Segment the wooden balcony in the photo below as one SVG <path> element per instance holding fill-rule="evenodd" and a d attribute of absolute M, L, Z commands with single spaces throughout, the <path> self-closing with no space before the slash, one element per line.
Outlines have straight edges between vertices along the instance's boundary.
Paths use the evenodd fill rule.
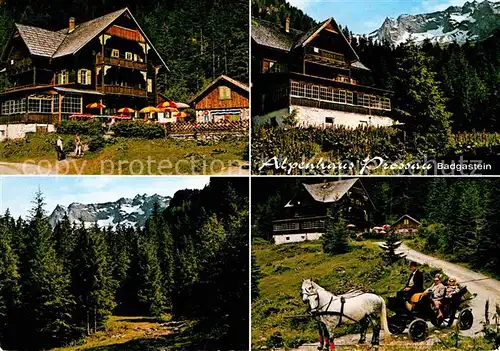
<path fill-rule="evenodd" d="M 144 37 L 142 35 L 139 30 L 122 27 L 117 25 L 113 25 L 107 30 L 107 34 L 124 39 L 145 43 L 146 41 Z"/>
<path fill-rule="evenodd" d="M 314 50 L 314 49 L 307 46 L 304 59 L 308 62 L 314 63 L 330 67 L 341 68 L 347 69 L 348 67 L 343 55 L 321 49 Z"/>
<path fill-rule="evenodd" d="M 147 90 L 144 88 L 145 89 L 140 89 L 132 87 L 128 87 L 115 85 L 104 85 L 104 87 L 100 86 L 97 87 L 97 90 L 106 94 L 127 95 L 131 96 L 146 97 L 148 96 Z"/>
<path fill-rule="evenodd" d="M 0 124 L 20 124 L 29 123 L 50 124 L 54 124 L 58 122 L 59 118 L 58 114 L 50 114 L 28 113 L 21 113 L 23 114 L 4 115 L 0 115 Z"/>
<path fill-rule="evenodd" d="M 103 56 L 99 54 L 97 55 L 96 56 L 96 65 L 99 65 L 104 64 L 119 67 L 123 67 L 135 69 L 145 71 L 147 71 L 147 64 L 143 62 L 140 62 L 128 60 L 120 58 L 106 57 L 101 57 Z"/>

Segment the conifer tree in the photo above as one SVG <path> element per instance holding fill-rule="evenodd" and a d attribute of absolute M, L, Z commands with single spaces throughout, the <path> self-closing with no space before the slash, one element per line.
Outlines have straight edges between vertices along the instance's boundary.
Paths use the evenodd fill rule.
<path fill-rule="evenodd" d="M 61 221 L 57 223 L 53 231 L 53 235 L 54 237 L 56 254 L 60 257 L 64 265 L 68 266 L 69 261 L 74 248 L 75 243 L 74 232 L 68 216 L 65 214 Z"/>
<path fill-rule="evenodd" d="M 381 246 L 383 251 L 382 256 L 383 260 L 389 264 L 395 263 L 406 256 L 402 253 L 398 253 L 396 252 L 402 243 L 400 239 L 394 229 L 390 229 L 388 234 L 387 234 L 385 242 Z"/>
<path fill-rule="evenodd" d="M 432 141 L 435 147 L 444 147 L 448 142 L 450 130 L 450 119 L 451 115 L 446 109 L 446 100 L 437 81 L 435 79 L 436 73 L 432 71 L 431 61 L 420 48 L 410 42 L 403 47 L 402 56 L 398 63 L 398 68 L 395 85 L 395 98 L 397 119 L 406 124 L 406 130 L 410 133 L 423 135 L 430 134 L 433 139 Z"/>
<path fill-rule="evenodd" d="M 34 205 L 31 211 L 31 217 L 26 228 L 23 255 L 21 262 L 22 289 L 23 301 L 21 314 L 23 318 L 23 332 L 31 337 L 22 340 L 27 349 L 39 349 L 40 345 L 49 347 L 62 344 L 69 340 L 74 331 L 71 324 L 71 317 L 74 306 L 74 301 L 69 292 L 70 280 L 55 252 L 50 222 L 44 211 L 44 199 L 42 194 L 39 190 L 35 196 Z"/>
<path fill-rule="evenodd" d="M 344 253 L 349 251 L 349 245 L 348 241 L 349 233 L 346 227 L 346 223 L 342 219 L 334 207 L 330 207 L 327 212 L 327 218 L 325 222 L 325 232 L 322 237 L 323 251 L 329 254 L 339 254 Z"/>
<path fill-rule="evenodd" d="M 112 268 L 109 261 L 107 248 L 104 236 L 100 229 L 95 224 L 92 228 L 88 229 L 83 226 L 78 230 L 79 234 L 73 254 L 72 271 L 72 281 L 71 290 L 77 304 L 75 310 L 74 319 L 78 326 L 82 328 L 89 335 L 96 332 L 103 327 L 108 317 L 115 306 L 114 297 L 114 283 L 112 277 Z"/>

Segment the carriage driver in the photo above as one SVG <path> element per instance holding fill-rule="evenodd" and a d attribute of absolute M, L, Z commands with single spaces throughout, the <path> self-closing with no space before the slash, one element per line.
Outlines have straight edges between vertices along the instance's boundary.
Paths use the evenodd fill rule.
<path fill-rule="evenodd" d="M 418 270 L 416 262 L 412 261 L 410 264 L 410 269 L 412 272 L 410 275 L 406 285 L 404 289 L 397 294 L 404 297 L 409 301 L 414 294 L 424 292 L 424 287 L 423 276 L 422 272 Z"/>
<path fill-rule="evenodd" d="M 443 316 L 441 309 L 441 301 L 444 297 L 446 293 L 446 288 L 442 282 L 442 275 L 437 273 L 434 279 L 434 283 L 430 287 L 429 289 L 432 293 L 432 300 L 434 304 L 438 311 L 437 319 L 438 318 L 442 318 Z"/>

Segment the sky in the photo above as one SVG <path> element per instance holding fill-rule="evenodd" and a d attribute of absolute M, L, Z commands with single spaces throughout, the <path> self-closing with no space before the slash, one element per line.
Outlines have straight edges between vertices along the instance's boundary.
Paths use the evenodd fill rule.
<path fill-rule="evenodd" d="M 139 194 L 173 196 L 176 191 L 183 189 L 201 189 L 208 183 L 210 178 L 194 176 L 184 177 L 112 177 L 100 176 L 74 177 L 70 176 L 56 177 L 0 177 L 0 213 L 4 214 L 8 207 L 12 216 L 16 217 L 20 216 L 25 217 L 29 212 L 35 194 L 39 188 L 45 197 L 47 215 L 51 213 L 58 204 L 67 206 L 74 202 L 86 204 L 93 203 L 113 202 L 123 197 L 132 198 Z"/>
<path fill-rule="evenodd" d="M 387 17 L 397 18 L 400 14 L 419 14 L 445 10 L 450 6 L 462 6 L 467 0 L 354 0 L 350 1 L 342 0 L 287 0 L 290 4 L 301 9 L 315 20 L 322 21 L 329 17 L 334 17 L 339 24 L 348 27 L 354 34 L 367 34 L 379 28 Z"/>

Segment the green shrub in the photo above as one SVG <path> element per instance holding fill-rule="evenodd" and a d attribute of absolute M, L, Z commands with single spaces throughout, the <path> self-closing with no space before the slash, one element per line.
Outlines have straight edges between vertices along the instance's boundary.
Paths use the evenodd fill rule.
<path fill-rule="evenodd" d="M 60 125 L 57 128 L 57 132 L 60 134 L 70 134 L 74 135 L 78 134 L 85 135 L 102 135 L 104 132 L 104 128 L 101 122 L 96 120 L 86 121 L 70 120 L 62 121 Z"/>
<path fill-rule="evenodd" d="M 112 128 L 116 136 L 132 138 L 156 139 L 165 137 L 165 131 L 162 125 L 158 124 L 151 124 L 145 123 L 141 121 L 123 121 L 115 124 Z"/>
<path fill-rule="evenodd" d="M 102 136 L 98 136 L 94 138 L 88 143 L 89 151 L 91 151 L 92 152 L 101 150 L 105 147 L 106 143 L 106 141 Z"/>

